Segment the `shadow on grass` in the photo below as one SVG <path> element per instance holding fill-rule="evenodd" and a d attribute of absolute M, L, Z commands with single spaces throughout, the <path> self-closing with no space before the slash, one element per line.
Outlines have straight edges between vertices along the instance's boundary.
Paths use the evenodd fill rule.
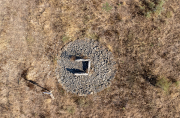
<path fill-rule="evenodd" d="M 143 78 L 151 84 L 151 85 L 156 86 L 157 80 L 158 77 L 156 75 L 152 75 L 150 71 L 151 70 L 148 70 L 144 69 L 143 72 L 144 70 L 143 74 L 141 74 Z"/>
<path fill-rule="evenodd" d="M 41 86 L 37 83 L 35 81 L 29 80 L 27 79 L 27 75 L 28 69 L 25 70 L 24 69 L 21 75 L 22 78 L 28 82 L 30 82 L 27 84 L 31 86 L 35 85 L 43 89 L 42 90 L 42 91 L 46 91 L 51 92 L 49 90 Z M 29 84 L 30 83 L 32 84 Z"/>

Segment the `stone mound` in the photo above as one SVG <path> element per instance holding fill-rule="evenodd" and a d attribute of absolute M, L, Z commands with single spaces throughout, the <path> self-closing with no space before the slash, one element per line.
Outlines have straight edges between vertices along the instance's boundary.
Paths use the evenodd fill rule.
<path fill-rule="evenodd" d="M 71 92 L 79 95 L 82 96 L 99 92 L 106 88 L 109 84 L 110 86 L 110 82 L 115 76 L 115 61 L 114 61 L 112 53 L 109 51 L 98 42 L 91 39 L 84 39 L 82 40 L 76 40 L 67 44 L 62 50 L 62 51 L 59 55 L 57 63 L 58 63 L 57 71 L 58 75 L 58 82 L 62 84 L 63 88 L 69 92 Z"/>

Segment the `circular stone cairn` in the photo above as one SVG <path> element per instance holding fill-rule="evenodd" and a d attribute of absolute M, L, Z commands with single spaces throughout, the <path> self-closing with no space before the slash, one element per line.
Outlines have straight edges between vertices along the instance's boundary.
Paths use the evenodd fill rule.
<path fill-rule="evenodd" d="M 110 85 L 110 81 L 115 77 L 115 61 L 114 61 L 112 53 L 105 48 L 96 41 L 91 39 L 85 39 L 81 40 L 76 40 L 67 44 L 62 50 L 62 51 L 57 62 L 58 64 L 57 72 L 59 76 L 58 81 L 58 82 L 62 84 L 63 88 L 69 92 L 71 92 L 79 95 L 80 96 L 87 96 L 85 95 L 96 93 L 101 91 Z"/>

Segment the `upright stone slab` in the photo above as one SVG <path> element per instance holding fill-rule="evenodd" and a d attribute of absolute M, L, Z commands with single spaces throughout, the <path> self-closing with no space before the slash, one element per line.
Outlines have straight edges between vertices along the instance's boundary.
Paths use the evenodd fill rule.
<path fill-rule="evenodd" d="M 67 44 L 62 50 L 63 51 L 59 54 L 58 67 L 57 66 L 58 79 L 59 83 L 61 83 L 64 89 L 70 92 L 83 96 L 90 94 L 96 93 L 101 91 L 107 87 L 115 76 L 115 61 L 114 61 L 112 53 L 106 49 L 106 48 L 99 44 L 100 43 L 91 39 L 83 39 L 81 40 L 76 40 Z"/>

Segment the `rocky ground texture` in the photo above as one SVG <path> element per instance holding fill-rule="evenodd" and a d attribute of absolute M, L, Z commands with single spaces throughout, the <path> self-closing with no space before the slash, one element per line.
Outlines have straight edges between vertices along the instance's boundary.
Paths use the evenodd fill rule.
<path fill-rule="evenodd" d="M 110 80 L 112 80 L 115 76 L 115 61 L 114 61 L 112 53 L 106 49 L 96 41 L 88 39 L 84 39 L 86 40 L 77 40 L 73 42 L 71 42 L 63 48 L 63 52 L 62 50 L 60 57 L 60 60 L 58 60 L 58 66 L 60 69 L 60 71 L 58 71 L 60 78 L 59 77 L 59 82 L 64 86 L 66 90 L 81 95 L 85 95 L 99 92 L 104 89 L 110 84 Z M 77 61 L 71 59 L 72 56 L 80 57 L 83 56 L 90 60 L 91 66 L 90 71 L 88 75 L 83 75 L 77 76 L 70 70 L 77 69 L 82 70 L 83 65 L 82 62 L 75 62 Z"/>

